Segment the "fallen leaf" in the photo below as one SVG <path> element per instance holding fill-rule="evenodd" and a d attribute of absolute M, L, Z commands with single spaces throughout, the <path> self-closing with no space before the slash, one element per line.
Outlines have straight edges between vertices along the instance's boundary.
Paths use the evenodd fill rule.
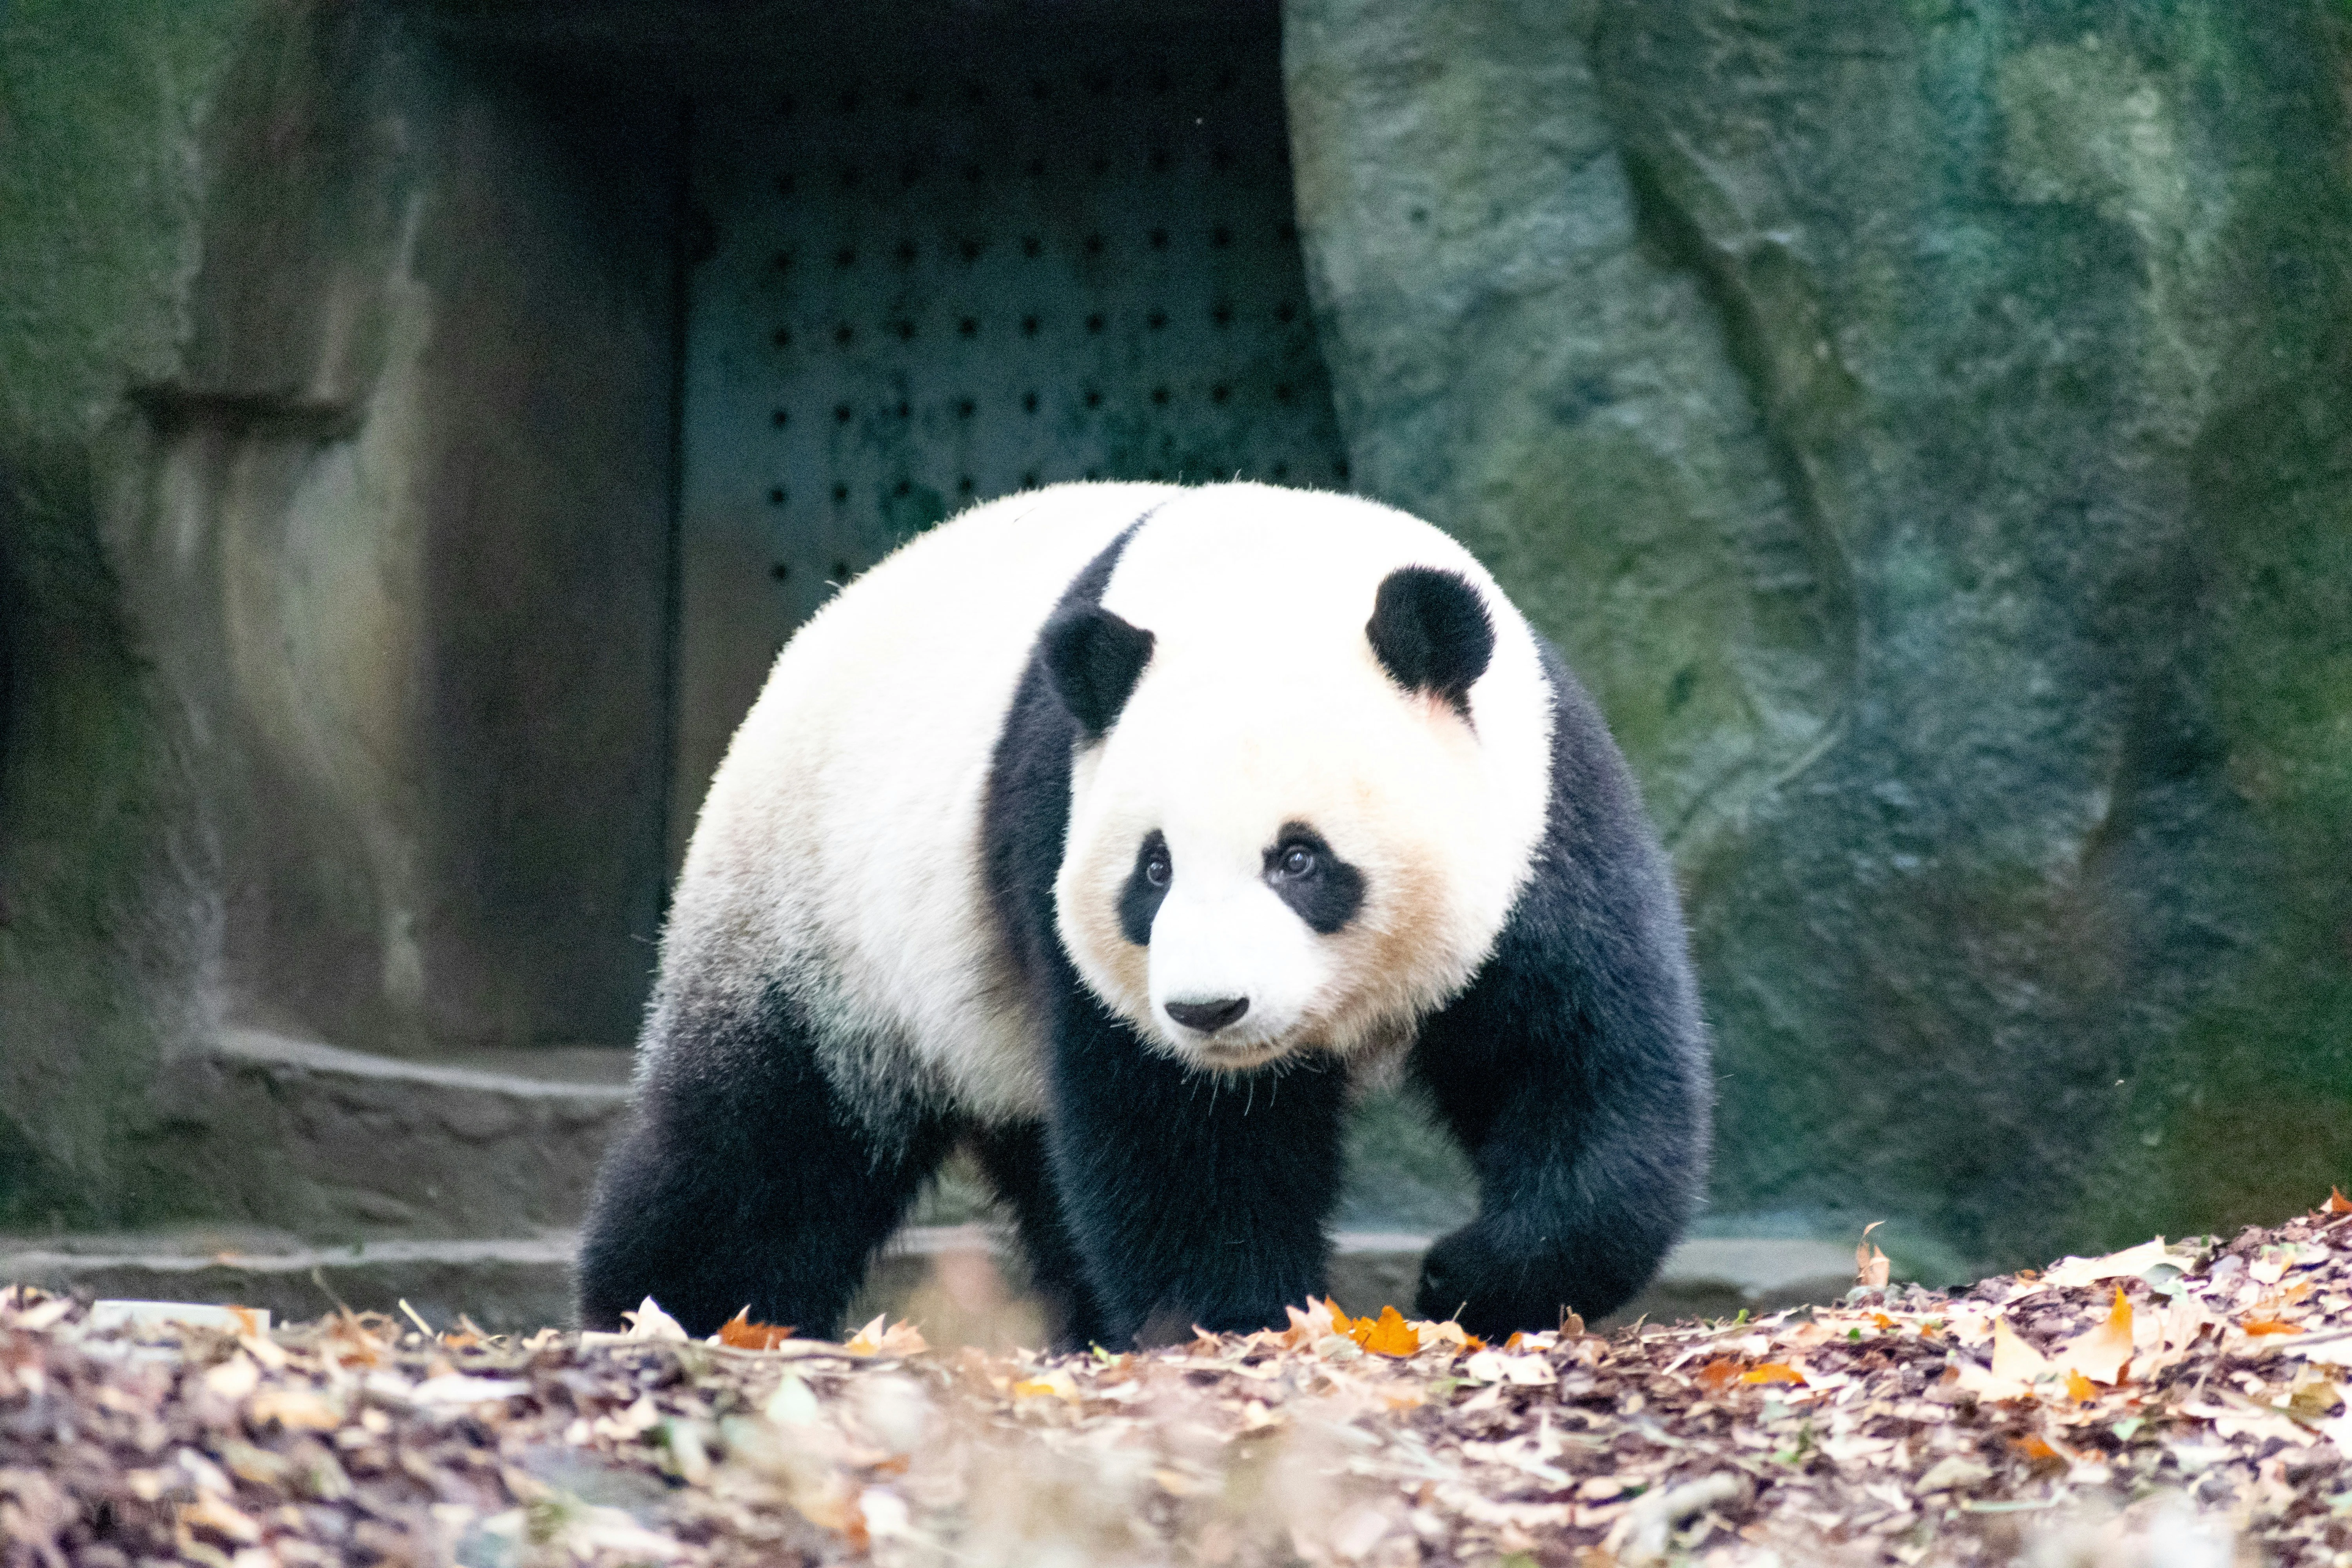
<path fill-rule="evenodd" d="M 2065 1384 L 2070 1397 L 2079 1403 L 2089 1403 L 2097 1397 L 2098 1386 L 2076 1370 L 2070 1368 L 2065 1372 Z"/>
<path fill-rule="evenodd" d="M 1710 1393 L 1717 1393 L 1739 1380 L 1741 1370 L 1738 1363 L 1726 1358 L 1719 1358 L 1707 1363 L 1693 1375 L 1700 1386 Z"/>
<path fill-rule="evenodd" d="M 2289 1335 L 2302 1333 L 2302 1328 L 2273 1317 L 2244 1319 L 2239 1326 L 2245 1334 L 2257 1336 L 2269 1335 Z"/>
<path fill-rule="evenodd" d="M 719 1343 L 732 1348 L 757 1351 L 771 1350 L 792 1337 L 795 1331 L 791 1327 L 751 1321 L 748 1304 L 737 1315 L 721 1325 L 715 1337 Z"/>
<path fill-rule="evenodd" d="M 1787 1384 L 1802 1385 L 1806 1380 L 1801 1372 L 1785 1363 L 1767 1363 L 1751 1369 L 1741 1375 L 1741 1381 L 1749 1384 Z"/>
<path fill-rule="evenodd" d="M 2347 1199 L 2339 1187 L 2332 1186 L 2328 1199 L 2321 1205 L 2321 1212 L 2334 1214 L 2352 1213 L 2352 1199 Z"/>
<path fill-rule="evenodd" d="M 1991 1371 L 1995 1377 L 2028 1384 L 2054 1371 L 2050 1361 L 2011 1329 L 2006 1317 L 1994 1319 Z"/>
<path fill-rule="evenodd" d="M 2106 1320 L 2067 1343 L 2060 1352 L 2056 1364 L 2101 1384 L 2114 1384 L 2134 1352 L 2133 1310 L 2120 1285 L 2114 1289 L 2110 1312 Z"/>
<path fill-rule="evenodd" d="M 627 1340 L 647 1342 L 687 1342 L 689 1338 L 681 1326 L 648 1294 L 635 1311 L 623 1311 L 622 1316 L 629 1325 L 623 1337 Z"/>
<path fill-rule="evenodd" d="M 1855 1250 L 1857 1286 L 1883 1289 L 1889 1281 L 1891 1266 L 1887 1256 L 1869 1240 L 1871 1233 L 1887 1222 L 1878 1220 L 1864 1226 Z"/>
<path fill-rule="evenodd" d="M 2157 1265 L 2168 1261 L 2165 1239 L 2160 1237 L 2096 1258 L 2068 1258 L 2053 1266 L 2042 1278 L 2049 1285 L 2065 1288 L 2082 1288 L 2110 1279 L 2137 1276 Z"/>
<path fill-rule="evenodd" d="M 1951 1489 L 1973 1487 L 1992 1478 L 1994 1472 L 1991 1467 L 1969 1457 L 1955 1455 L 1941 1458 L 1920 1478 L 1916 1489 L 1923 1495 Z"/>
<path fill-rule="evenodd" d="M 1377 1322 L 1368 1319 L 1361 1321 L 1362 1335 L 1357 1340 L 1361 1348 L 1372 1352 L 1392 1357 L 1410 1357 L 1421 1348 L 1419 1336 L 1393 1305 L 1383 1307 Z"/>

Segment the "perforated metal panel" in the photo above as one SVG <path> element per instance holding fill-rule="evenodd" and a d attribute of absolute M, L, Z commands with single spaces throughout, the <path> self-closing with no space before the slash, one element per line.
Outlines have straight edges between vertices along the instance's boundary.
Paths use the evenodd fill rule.
<path fill-rule="evenodd" d="M 758 99 L 697 110 L 693 183 L 715 246 L 691 276 L 687 341 L 677 798 L 680 832 L 777 647 L 832 589 L 912 533 L 973 501 L 1064 479 L 1255 478 L 1343 486 L 1348 470 L 1310 322 L 1296 234 L 1276 37 L 1270 30 L 1200 47 L 1075 46 L 1033 33 L 954 66 L 855 57 L 765 83 Z"/>

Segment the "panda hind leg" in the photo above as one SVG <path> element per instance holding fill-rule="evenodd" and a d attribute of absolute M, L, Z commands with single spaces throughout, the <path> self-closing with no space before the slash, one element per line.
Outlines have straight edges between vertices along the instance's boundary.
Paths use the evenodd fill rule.
<path fill-rule="evenodd" d="M 1042 1122 L 1025 1122 L 982 1130 L 973 1140 L 974 1152 L 1001 1199 L 1012 1208 L 1033 1288 L 1044 1305 L 1048 1335 L 1055 1349 L 1069 1352 L 1102 1342 L 1105 1330 L 1099 1305 L 1066 1218 L 1053 1174 Z"/>
<path fill-rule="evenodd" d="M 805 1028 L 773 990 L 752 1004 L 664 1001 L 647 1026 L 650 1063 L 626 1127 L 605 1156 L 585 1224 L 577 1268 L 580 1316 L 585 1328 L 618 1329 L 620 1314 L 650 1295 L 692 1335 L 707 1335 L 746 1307 L 753 1320 L 831 1336 L 871 1264 L 953 1142 L 956 1126 L 945 1116 L 904 1110 L 885 1124 L 848 1105 L 822 1072 Z"/>

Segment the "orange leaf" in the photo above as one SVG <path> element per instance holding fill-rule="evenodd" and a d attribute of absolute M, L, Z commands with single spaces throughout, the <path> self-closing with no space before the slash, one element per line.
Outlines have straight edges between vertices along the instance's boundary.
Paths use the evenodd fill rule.
<path fill-rule="evenodd" d="M 2070 1368 L 2065 1374 L 2066 1388 L 2070 1397 L 2077 1402 L 2087 1403 L 2096 1398 L 2098 1391 L 2097 1386 L 2080 1373 Z"/>
<path fill-rule="evenodd" d="M 1889 1281 L 1890 1264 L 1885 1255 L 1869 1239 L 1871 1233 L 1886 1222 L 1881 1221 L 1867 1225 L 1863 1230 L 1855 1250 L 1856 1276 L 1857 1285 L 1867 1288 L 1884 1288 Z"/>
<path fill-rule="evenodd" d="M 2352 1213 L 2352 1199 L 2347 1199 L 2338 1187 L 2332 1186 L 2330 1196 L 2321 1207 L 2321 1212 L 2333 1214 Z"/>
<path fill-rule="evenodd" d="M 1769 1363 L 1759 1365 L 1743 1373 L 1740 1380 L 1745 1383 L 1764 1384 L 1802 1384 L 1805 1381 L 1802 1373 L 1785 1363 Z"/>
<path fill-rule="evenodd" d="M 1710 1393 L 1720 1393 L 1724 1388 L 1739 1380 L 1740 1370 L 1737 1363 L 1728 1359 L 1718 1358 L 1706 1363 L 1695 1375 L 1699 1385 Z"/>
<path fill-rule="evenodd" d="M 2065 1457 L 2042 1436 L 2030 1435 L 2011 1439 L 2015 1450 L 2029 1461 L 2038 1465 L 2065 1463 Z"/>
<path fill-rule="evenodd" d="M 1883 1312 L 1873 1311 L 1870 1315 L 1874 1327 L 1882 1331 L 1891 1330 L 1895 1327 L 1895 1321 Z"/>
<path fill-rule="evenodd" d="M 753 1322 L 750 1320 L 748 1304 L 733 1318 L 722 1324 L 717 1333 L 721 1344 L 733 1348 L 760 1351 L 771 1350 L 792 1337 L 794 1331 L 793 1327 Z"/>
<path fill-rule="evenodd" d="M 1416 1352 L 1420 1346 L 1419 1335 L 1405 1321 L 1394 1305 L 1384 1306 L 1376 1323 L 1369 1320 L 1364 1321 L 1365 1336 L 1360 1342 L 1366 1351 L 1392 1357 L 1407 1357 Z"/>
<path fill-rule="evenodd" d="M 2296 1334 L 2303 1331 L 2300 1327 L 2272 1318 L 2245 1319 L 2240 1325 L 2244 1332 L 2251 1335 L 2272 1335 Z"/>

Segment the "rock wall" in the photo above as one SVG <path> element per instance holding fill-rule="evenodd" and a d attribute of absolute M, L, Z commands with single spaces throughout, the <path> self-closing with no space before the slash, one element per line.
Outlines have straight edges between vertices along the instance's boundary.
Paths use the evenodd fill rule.
<path fill-rule="evenodd" d="M 1729 0 L 1475 0 L 1433 6 L 1290 0 L 1285 42 L 1303 230 L 1342 419 L 1362 483 L 1456 530 L 1486 557 L 1594 687 L 1635 763 L 1683 872 L 1721 1057 L 1718 1224 L 1826 1229 L 1895 1215 L 1892 1240 L 1930 1270 L 2034 1260 L 2060 1247 L 2284 1213 L 2352 1173 L 2352 157 L 2334 26 L 2325 7 Z"/>

